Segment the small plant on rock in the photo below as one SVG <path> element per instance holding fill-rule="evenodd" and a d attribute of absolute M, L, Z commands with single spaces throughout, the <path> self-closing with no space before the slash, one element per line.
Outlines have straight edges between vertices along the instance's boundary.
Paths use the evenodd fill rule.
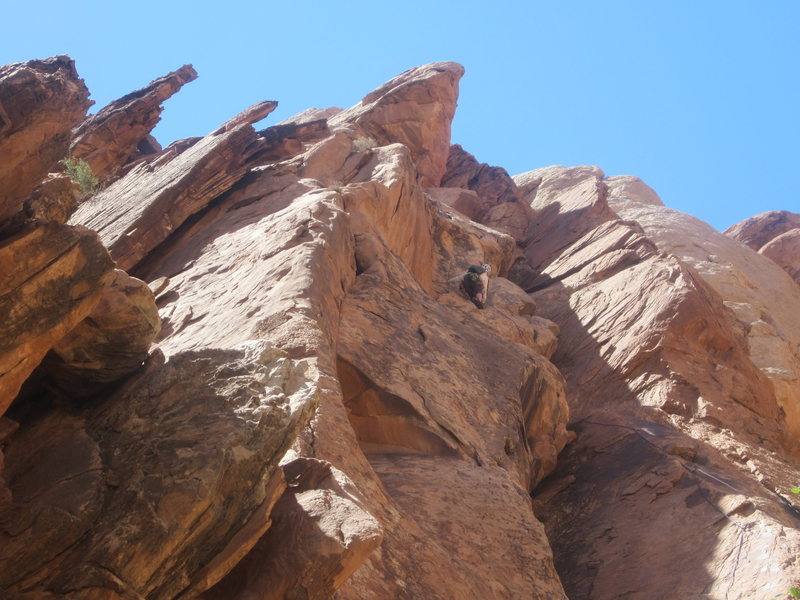
<path fill-rule="evenodd" d="M 93 172 L 91 167 L 85 160 L 71 157 L 67 157 L 59 162 L 64 166 L 64 173 L 73 181 L 79 185 L 81 192 L 84 197 L 90 196 L 96 193 L 100 190 L 100 182 Z"/>

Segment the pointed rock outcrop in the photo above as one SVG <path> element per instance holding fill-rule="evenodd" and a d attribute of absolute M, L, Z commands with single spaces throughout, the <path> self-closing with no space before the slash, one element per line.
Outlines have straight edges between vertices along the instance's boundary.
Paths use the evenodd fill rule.
<path fill-rule="evenodd" d="M 76 70 L 73 60 L 66 56 L 57 56 L 52 58 L 12 64 L 0 67 L 0 230 L 3 223 L 21 211 L 23 201 L 49 172 L 56 170 L 59 160 L 67 158 L 72 128 L 82 120 L 91 104 L 88 90 Z"/>
<path fill-rule="evenodd" d="M 257 135 L 251 124 L 262 119 L 276 108 L 276 102 L 263 102 L 250 108 L 215 131 L 183 148 L 180 144 L 173 145 L 155 157 L 138 165 L 125 176 L 80 206 L 71 219 L 71 223 L 84 225 L 98 232 L 119 268 L 129 271 L 191 216 L 207 206 L 210 202 L 233 186 L 248 171 L 248 162 L 260 149 Z"/>
<path fill-rule="evenodd" d="M 163 110 L 162 103 L 181 89 L 183 85 L 197 78 L 197 74 L 191 65 L 185 65 L 179 69 L 153 81 L 145 87 L 119 98 L 86 119 L 73 131 L 69 155 L 87 161 L 95 176 L 102 180 L 112 178 L 129 162 L 137 157 L 155 153 L 160 147 L 154 147 L 149 135 L 160 120 L 160 114 Z"/>
<path fill-rule="evenodd" d="M 363 98 L 359 104 L 332 117 L 329 122 L 332 129 L 356 127 L 364 144 L 381 145 L 399 142 L 408 148 L 415 163 L 423 186 L 428 187 L 438 186 L 445 171 L 450 142 L 450 128 L 458 97 L 458 83 L 465 71 L 460 64 L 449 62 L 439 62 L 411 69 L 397 76 Z"/>

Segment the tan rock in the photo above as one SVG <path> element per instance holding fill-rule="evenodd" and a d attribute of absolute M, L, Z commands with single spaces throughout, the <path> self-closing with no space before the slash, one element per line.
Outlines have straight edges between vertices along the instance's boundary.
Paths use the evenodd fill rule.
<path fill-rule="evenodd" d="M 425 295 L 398 260 L 384 254 L 364 269 L 343 304 L 339 336 L 339 375 L 350 420 L 364 451 L 401 512 L 384 516 L 385 534 L 380 556 L 373 556 L 340 592 L 345 597 L 471 597 L 560 597 L 560 584 L 553 578 L 550 560 L 524 490 L 552 469 L 556 452 L 570 439 L 563 425 L 567 416 L 560 376 L 542 357 L 491 332 L 462 309 L 436 303 Z M 485 527 L 473 524 L 475 509 L 463 496 L 473 489 L 483 489 L 507 509 L 514 524 L 500 525 L 504 517 L 480 511 Z M 494 550 L 491 557 L 484 556 L 483 570 L 470 561 L 470 545 L 478 540 Z M 430 540 L 411 556 L 403 549 L 421 535 Z M 521 518 L 528 533 L 510 535 L 507 528 L 519 527 Z M 475 532 L 467 541 L 444 532 Z M 431 497 L 431 481 L 439 481 L 440 492 Z M 490 500 L 470 494 L 478 507 Z M 389 574 L 398 571 L 406 575 L 397 582 Z M 452 507 L 453 497 L 466 506 Z"/>
<path fill-rule="evenodd" d="M 719 294 L 727 307 L 731 309 L 747 337 L 747 350 L 751 359 L 772 382 L 778 403 L 786 416 L 785 426 L 795 440 L 800 432 L 800 353 L 800 315 L 796 308 L 800 302 L 800 290 L 779 266 L 697 219 L 662 206 L 640 203 L 637 198 L 620 193 L 611 195 L 611 205 L 622 218 L 636 222 L 643 227 L 648 237 L 655 242 L 660 250 L 672 253 L 697 271 L 706 283 Z M 612 191 L 616 184 L 612 177 L 608 183 Z"/>
<path fill-rule="evenodd" d="M 308 597 L 331 597 L 380 543 L 382 535 L 379 523 L 364 507 L 365 500 L 346 475 L 326 462 L 307 458 L 296 458 L 283 466 L 289 487 L 270 514 L 273 524 L 249 554 L 226 577 L 201 597 L 205 599 L 234 600 L 254 597 L 279 600 L 290 595 L 304 594 Z M 302 543 L 287 546 L 287 540 L 302 540 Z"/>
<path fill-rule="evenodd" d="M 0 315 L 3 329 L 0 341 L 0 415 L 6 410 L 19 391 L 22 384 L 38 365 L 49 349 L 92 312 L 103 293 L 103 288 L 112 277 L 113 263 L 96 234 L 84 228 L 52 223 L 31 224 L 0 243 Z"/>
<path fill-rule="evenodd" d="M 59 160 L 67 157 L 71 128 L 83 119 L 90 104 L 88 90 L 78 75 L 73 61 L 68 56 L 57 56 L 48 59 L 11 64 L 0 67 L 0 224 L 19 213 L 23 201 L 49 172 L 54 171 Z"/>
<path fill-rule="evenodd" d="M 177 92 L 185 84 L 197 78 L 197 74 L 191 65 L 185 65 L 179 69 L 153 81 L 145 87 L 130 93 L 111 103 L 86 119 L 74 129 L 70 151 L 71 156 L 85 160 L 100 180 L 112 178 L 129 161 L 140 155 L 151 153 L 155 149 L 147 138 L 160 119 L 160 114 L 163 110 L 162 103 Z"/>
<path fill-rule="evenodd" d="M 130 270 L 180 226 L 185 220 L 207 206 L 210 202 L 233 186 L 247 171 L 249 158 L 258 152 L 257 136 L 250 123 L 262 119 L 276 107 L 277 103 L 267 102 L 254 106 L 208 135 L 177 154 L 169 148 L 155 158 L 137 165 L 125 176 L 81 205 L 70 223 L 86 225 L 98 232 L 120 269 Z"/>
<path fill-rule="evenodd" d="M 693 231 L 687 222 L 673 215 L 645 185 L 626 177 L 605 179 L 599 169 L 551 167 L 514 178 L 528 196 L 537 215 L 537 233 L 525 250 L 531 265 L 540 272 L 533 295 L 539 311 L 560 326 L 560 344 L 552 359 L 564 374 L 578 438 L 559 459 L 557 468 L 537 494 L 535 505 L 553 545 L 555 562 L 568 596 L 574 600 L 629 598 L 756 597 L 758 589 L 787 589 L 795 574 L 786 557 L 800 541 L 774 492 L 777 479 L 800 477 L 785 456 L 782 419 L 771 385 L 753 363 L 740 327 L 725 308 L 711 281 L 683 261 Z M 756 531 L 787 537 L 778 547 Z M 667 225 L 674 217 L 680 225 L 667 234 Z M 669 254 L 661 240 L 672 240 Z"/>
<path fill-rule="evenodd" d="M 464 72 L 463 66 L 450 62 L 439 62 L 411 69 L 399 75 L 364 97 L 359 104 L 330 118 L 329 123 L 333 130 L 355 127 L 364 134 L 360 139 L 369 145 L 369 138 L 373 138 L 376 146 L 397 143 L 404 144 L 409 150 L 420 175 L 422 185 L 426 187 L 437 187 L 445 171 L 450 142 L 450 126 L 455 111 L 458 92 L 458 83 Z"/>
<path fill-rule="evenodd" d="M 18 432 L 8 443 L 6 466 L 12 499 L 0 516 L 0 586 L 10 594 L 40 598 L 45 589 L 62 598 L 77 589 L 88 597 L 129 597 L 174 598 L 182 594 L 195 595 L 215 583 L 253 546 L 269 525 L 268 513 L 284 487 L 278 462 L 318 403 L 314 365 L 308 360 L 296 361 L 263 343 L 255 342 L 236 349 L 184 352 L 165 363 L 152 360 L 145 371 L 106 400 L 100 408 L 88 408 L 76 416 L 57 413 Z"/>
<path fill-rule="evenodd" d="M 419 453 L 437 456 L 454 456 L 504 466 L 520 485 L 527 488 L 547 474 L 542 465 L 552 468 L 555 456 L 549 449 L 544 457 L 532 453 L 533 446 L 546 439 L 557 450 L 569 439 L 564 429 L 568 414 L 560 377 L 542 357 L 499 336 L 493 337 L 490 329 L 474 322 L 469 310 L 453 310 L 431 300 L 414 284 L 409 285 L 407 272 L 389 256 L 383 256 L 360 275 L 342 307 L 338 345 L 343 392 L 354 429 L 367 453 Z M 527 438 L 519 439 L 519 424 L 531 425 Z M 427 355 L 436 368 L 415 360 L 419 355 Z"/>
<path fill-rule="evenodd" d="M 392 498 L 418 523 L 428 538 L 441 547 L 456 564 L 448 572 L 436 572 L 432 564 L 419 562 L 405 570 L 407 586 L 404 594 L 395 597 L 433 597 L 429 596 L 414 596 L 412 582 L 419 581 L 425 583 L 434 578 L 447 581 L 453 578 L 469 587 L 466 591 L 452 586 L 436 598 L 528 598 L 540 600 L 567 599 L 554 568 L 544 528 L 531 511 L 529 494 L 509 479 L 506 470 L 493 465 L 481 465 L 443 457 L 411 455 L 384 455 L 373 458 L 372 462 Z"/>
<path fill-rule="evenodd" d="M 528 236 L 528 227 L 533 215 L 528 203 L 524 202 L 513 180 L 504 169 L 480 163 L 459 145 L 452 145 L 447 160 L 447 170 L 441 181 L 442 187 L 452 187 L 472 190 L 477 194 L 480 200 L 475 216 L 467 215 L 481 223 L 507 233 L 522 243 Z"/>
<path fill-rule="evenodd" d="M 474 221 L 476 220 L 480 210 L 480 198 L 474 191 L 457 188 L 441 187 L 443 188 L 426 188 L 425 193 L 430 197 L 453 208 L 465 216 Z"/>
<path fill-rule="evenodd" d="M 796 282 L 800 285 L 800 228 L 794 228 L 772 239 L 759 250 L 759 253 L 771 259 L 784 269 L 792 278 Z"/>
<path fill-rule="evenodd" d="M 24 205 L 26 217 L 44 221 L 50 221 L 58 223 L 66 223 L 77 207 L 81 194 L 79 186 L 66 175 L 50 173 L 25 201 Z"/>
<path fill-rule="evenodd" d="M 784 211 L 769 211 L 747 219 L 726 229 L 724 234 L 749 246 L 754 250 L 758 251 L 771 240 L 792 229 L 800 227 L 800 214 Z"/>
<path fill-rule="evenodd" d="M 152 292 L 145 283 L 117 269 L 91 314 L 54 345 L 43 366 L 49 375 L 70 395 L 83 395 L 97 391 L 98 385 L 115 382 L 139 367 L 147 358 L 150 345 L 160 329 L 160 320 Z"/>

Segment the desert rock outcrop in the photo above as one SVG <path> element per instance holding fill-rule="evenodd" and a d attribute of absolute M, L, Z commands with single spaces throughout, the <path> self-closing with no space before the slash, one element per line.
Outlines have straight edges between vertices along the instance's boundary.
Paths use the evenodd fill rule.
<path fill-rule="evenodd" d="M 800 479 L 796 458 L 800 420 L 795 393 L 797 335 L 790 278 L 767 258 L 664 207 L 653 191 L 634 177 L 607 178 L 598 167 L 550 167 L 511 177 L 449 142 L 463 68 L 455 63 L 434 63 L 401 73 L 349 109 L 312 109 L 256 132 L 253 126 L 277 106 L 261 101 L 204 137 L 181 140 L 162 149 L 149 135 L 165 99 L 196 74 L 187 66 L 117 101 L 74 130 L 79 110 L 49 136 L 89 161 L 111 184 L 72 210 L 74 188 L 48 173 L 55 162 L 31 167 L 28 184 L 13 194 L 14 231 L 0 236 L 1 314 L 8 329 L 0 380 L 7 410 L 0 420 L 0 593 L 16 600 L 61 598 L 242 600 L 292 598 L 593 599 L 748 598 L 779 594 L 798 582 L 798 503 L 788 489 Z M 492 265 L 487 307 L 478 310 L 457 288 L 468 265 Z"/>
<path fill-rule="evenodd" d="M 728 236 L 744 243 L 761 254 L 771 259 L 783 268 L 792 278 L 796 283 L 800 284 L 800 214 L 783 211 L 773 211 L 754 216 L 727 229 L 724 233 Z"/>
<path fill-rule="evenodd" d="M 560 345 L 552 360 L 564 372 L 577 439 L 560 458 L 556 472 L 537 493 L 535 507 L 544 520 L 565 589 L 571 599 L 728 597 L 753 598 L 767 590 L 788 590 L 797 574 L 792 558 L 799 544 L 796 513 L 785 508 L 791 497 L 786 483 L 796 477 L 792 437 L 783 435 L 788 421 L 768 377 L 755 365 L 738 319 L 725 307 L 723 279 L 716 279 L 685 249 L 725 243 L 699 227 L 691 217 L 665 209 L 654 192 L 633 178 L 605 178 L 600 169 L 550 167 L 515 177 L 537 214 L 536 229 L 548 233 L 532 240 L 524 252 L 540 276 L 530 288 L 543 314 L 560 325 Z"/>
<path fill-rule="evenodd" d="M 73 60 L 66 56 L 58 56 L 49 59 L 12 64 L 0 67 L 0 186 L 0 229 L 7 220 L 20 212 L 25 199 L 49 172 L 56 169 L 59 161 L 67 157 L 73 127 L 82 120 L 91 104 L 88 89 L 78 75 Z"/>
<path fill-rule="evenodd" d="M 191 65 L 185 65 L 178 70 L 153 81 L 146 87 L 128 94 L 88 117 L 73 131 L 70 155 L 76 158 L 85 160 L 99 179 L 104 180 L 111 178 L 130 161 L 140 155 L 147 155 L 159 151 L 160 147 L 152 143 L 149 135 L 160 119 L 161 104 L 187 83 L 197 78 L 197 74 Z"/>

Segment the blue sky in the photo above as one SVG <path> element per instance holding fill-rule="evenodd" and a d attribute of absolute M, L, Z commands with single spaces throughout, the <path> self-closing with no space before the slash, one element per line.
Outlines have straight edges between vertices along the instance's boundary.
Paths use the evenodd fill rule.
<path fill-rule="evenodd" d="M 504 167 L 512 174 L 554 164 L 600 166 L 608 175 L 635 174 L 654 187 L 668 206 L 696 215 L 719 229 L 766 210 L 800 211 L 800 196 L 793 184 L 800 159 L 800 1 L 775 1 L 569 2 L 383 1 L 203 2 L 143 0 L 125 3 L 87 1 L 76 3 L 43 1 L 32 4 L 18 2 L 4 8 L 5 31 L 0 39 L 0 64 L 63 54 L 71 54 L 99 107 L 188 62 L 194 65 L 200 76 L 168 101 L 155 135 L 164 144 L 182 137 L 205 134 L 241 110 L 262 99 L 278 100 L 281 106 L 263 124 L 271 124 L 309 107 L 350 106 L 383 82 L 410 67 L 440 60 L 454 60 L 466 66 L 452 138 L 483 162 Z"/>

